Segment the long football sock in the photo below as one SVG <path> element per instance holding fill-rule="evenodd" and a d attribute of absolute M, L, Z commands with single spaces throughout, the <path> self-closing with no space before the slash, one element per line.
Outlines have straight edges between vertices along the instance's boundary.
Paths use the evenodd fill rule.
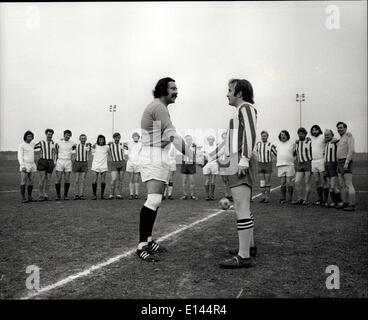
<path fill-rule="evenodd" d="M 329 193 L 329 188 L 323 188 L 323 201 L 326 202 L 328 201 Z"/>
<path fill-rule="evenodd" d="M 335 198 L 337 202 L 337 203 L 341 203 L 342 201 L 341 195 L 340 192 L 336 192 L 338 193 L 335 193 Z"/>
<path fill-rule="evenodd" d="M 28 194 L 28 198 L 31 198 L 32 195 L 33 185 L 28 185 L 27 190 Z"/>
<path fill-rule="evenodd" d="M 106 187 L 106 183 L 101 183 L 101 198 L 104 194 L 105 188 Z"/>
<path fill-rule="evenodd" d="M 140 212 L 139 233 L 139 243 L 146 243 L 148 239 L 152 234 L 152 232 L 157 213 L 157 210 L 155 211 L 145 206 L 142 206 L 142 208 Z"/>
<path fill-rule="evenodd" d="M 68 196 L 69 186 L 70 188 L 70 183 L 64 183 L 64 196 L 67 197 Z"/>
<path fill-rule="evenodd" d="M 25 197 L 25 192 L 26 186 L 24 185 L 20 185 L 20 189 L 21 195 L 24 200 Z"/>
<path fill-rule="evenodd" d="M 321 201 L 323 200 L 323 187 L 317 187 L 318 200 Z"/>
<path fill-rule="evenodd" d="M 328 192 L 330 193 L 330 196 L 332 203 L 337 203 L 336 200 L 336 194 L 332 191 Z"/>
<path fill-rule="evenodd" d="M 158 210 L 157 208 L 156 211 L 151 210 L 154 212 L 150 214 L 150 218 L 151 218 L 149 227 L 151 227 L 148 230 L 148 234 L 147 238 L 148 242 L 152 240 L 152 234 L 155 221 L 157 216 Z"/>
<path fill-rule="evenodd" d="M 56 185 L 55 183 L 56 192 L 59 199 L 60 197 L 61 185 L 62 184 L 58 183 Z"/>
<path fill-rule="evenodd" d="M 237 224 L 239 243 L 239 255 L 243 258 L 249 258 L 250 256 L 249 251 L 251 240 L 251 229 L 253 228 L 253 224 L 254 224 L 252 219 L 239 219 L 241 220 L 237 220 Z"/>
<path fill-rule="evenodd" d="M 208 197 L 210 197 L 210 185 L 205 185 L 205 190 L 207 198 Z"/>
<path fill-rule="evenodd" d="M 96 196 L 97 192 L 97 183 L 92 183 L 92 185 L 93 195 Z"/>
<path fill-rule="evenodd" d="M 134 184 L 130 182 L 129 185 L 129 189 L 130 195 L 134 195 Z"/>
<path fill-rule="evenodd" d="M 215 191 L 215 185 L 213 182 L 211 185 L 211 197 L 214 197 Z"/>
<path fill-rule="evenodd" d="M 288 196 L 289 199 L 287 200 L 291 201 L 293 197 L 293 188 L 294 190 L 293 186 L 289 186 L 287 187 L 288 195 Z"/>
<path fill-rule="evenodd" d="M 280 190 L 281 188 L 281 195 L 282 199 L 286 199 L 286 186 L 281 186 Z"/>

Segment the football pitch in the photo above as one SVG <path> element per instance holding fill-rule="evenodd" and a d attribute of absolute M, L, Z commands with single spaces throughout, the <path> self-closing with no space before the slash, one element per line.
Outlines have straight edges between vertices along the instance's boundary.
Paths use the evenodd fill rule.
<path fill-rule="evenodd" d="M 157 263 L 149 263 L 139 260 L 135 253 L 138 237 L 139 212 L 144 200 L 144 186 L 140 200 L 127 200 L 128 188 L 128 176 L 124 180 L 124 200 L 91 200 L 90 175 L 86 186 L 87 201 L 80 200 L 37 202 L 22 204 L 20 200 L 18 166 L 16 161 L 1 161 L 0 166 L 0 253 L 0 299 L 138 299 L 255 298 L 306 298 L 317 297 L 356 298 L 368 296 L 367 223 L 368 168 L 366 163 L 355 163 L 353 180 L 357 191 L 357 210 L 352 212 L 308 206 L 279 205 L 278 178 L 273 177 L 271 200 L 268 204 L 258 203 L 259 187 L 253 190 L 254 201 L 251 206 L 255 219 L 254 235 L 258 252 L 253 269 L 221 270 L 216 263 L 229 256 L 228 250 L 237 247 L 236 217 L 233 210 L 220 210 L 217 201 L 204 201 L 203 177 L 199 166 L 196 175 L 196 190 L 199 200 L 179 200 L 181 193 L 181 174 L 176 172 L 174 182 L 174 200 L 165 200 L 159 210 L 154 231 L 157 240 L 167 247 L 168 252 L 160 255 L 161 261 Z M 26 272 L 30 265 L 39 268 L 40 290 L 27 289 L 26 283 L 31 274 Z M 332 265 L 339 269 L 339 289 L 327 289 L 326 280 L 330 275 L 325 269 Z M 217 177 L 216 198 L 220 199 L 224 194 L 221 178 Z M 52 183 L 50 197 L 55 198 L 55 191 Z M 70 191 L 71 200 L 74 195 L 73 182 Z M 313 186 L 312 202 L 316 196 Z M 33 192 L 36 199 L 39 193 Z"/>

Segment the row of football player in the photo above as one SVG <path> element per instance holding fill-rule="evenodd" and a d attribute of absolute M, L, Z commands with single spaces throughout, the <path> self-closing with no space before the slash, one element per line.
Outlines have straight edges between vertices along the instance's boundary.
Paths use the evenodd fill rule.
<path fill-rule="evenodd" d="M 347 132 L 347 125 L 343 122 L 338 122 L 336 126 L 340 138 L 336 138 L 332 129 L 326 129 L 324 134 L 319 125 L 313 125 L 310 130 L 310 138 L 308 132 L 304 127 L 297 130 L 298 140 L 292 142 L 288 130 L 283 130 L 279 133 L 278 142 L 274 144 L 269 141 L 269 134 L 265 131 L 261 131 L 261 140 L 254 145 L 254 155 L 257 159 L 257 169 L 259 177 L 259 184 L 262 191 L 260 202 L 265 203 L 270 202 L 272 165 L 273 158 L 276 158 L 277 175 L 280 179 L 281 193 L 280 204 L 290 203 L 297 205 L 308 205 L 311 188 L 311 177 L 315 180 L 318 199 L 314 204 L 326 207 L 334 207 L 348 211 L 355 211 L 355 189 L 352 182 L 353 159 L 354 149 L 354 139 L 351 133 Z M 220 174 L 224 183 L 227 198 L 231 199 L 231 194 L 227 179 L 229 164 L 229 160 L 225 156 L 213 162 L 206 156 L 216 152 L 217 145 L 213 136 L 209 136 L 207 146 L 203 153 L 206 159 L 203 171 L 205 178 L 205 187 L 208 200 L 213 199 L 215 185 L 214 180 L 216 175 Z M 194 199 L 194 182 L 193 175 L 196 171 L 193 161 L 184 156 L 181 172 L 184 178 L 183 185 L 187 179 L 190 179 L 190 197 Z M 185 137 L 187 145 L 192 145 L 194 157 L 198 147 L 192 143 L 191 135 Z M 223 132 L 222 139 L 227 139 L 227 135 Z M 181 199 L 188 199 L 187 193 Z M 294 196 L 294 186 L 296 191 Z M 293 196 L 297 197 L 293 201 Z"/>
<path fill-rule="evenodd" d="M 307 137 L 307 132 L 303 127 L 298 130 L 299 139 L 294 142 L 290 141 L 290 135 L 287 130 L 282 130 L 279 135 L 279 142 L 274 145 L 268 141 L 268 134 L 265 130 L 261 134 L 261 140 L 255 144 L 255 152 L 258 162 L 258 171 L 260 178 L 260 186 L 263 192 L 262 202 L 269 202 L 270 192 L 270 178 L 272 171 L 272 155 L 277 157 L 278 176 L 281 180 L 281 203 L 286 203 L 288 200 L 294 204 L 307 204 L 310 191 L 310 181 L 312 173 L 316 181 L 318 198 L 316 204 L 326 205 L 330 194 L 332 202 L 330 206 L 342 207 L 346 210 L 353 209 L 355 204 L 355 192 L 352 182 L 352 155 L 354 151 L 354 140 L 351 134 L 346 132 L 347 127 L 345 123 L 339 122 L 337 126 L 341 139 L 334 138 L 333 130 L 327 129 L 323 135 L 320 126 L 314 125 L 310 130 L 311 138 Z M 41 149 L 41 158 L 38 162 L 37 169 L 41 172 L 45 171 L 40 180 L 40 200 L 47 199 L 47 194 L 43 182 L 49 174 L 47 167 L 51 166 L 56 153 L 56 173 L 57 179 L 56 188 L 59 200 L 61 176 L 64 172 L 64 190 L 66 199 L 70 183 L 69 182 L 73 162 L 73 170 L 76 174 L 76 183 L 80 190 L 75 197 L 85 199 L 83 193 L 85 174 L 89 168 L 87 162 L 91 150 L 94 155 L 92 169 L 95 173 L 95 179 L 93 185 L 94 198 L 96 198 L 97 178 L 101 174 L 101 189 L 103 198 L 107 168 L 107 154 L 112 157 L 112 175 L 110 199 L 114 197 L 114 193 L 117 181 L 119 184 L 117 198 L 121 198 L 121 183 L 125 170 L 130 174 L 130 198 L 138 197 L 139 183 L 139 172 L 138 157 L 140 146 L 138 133 L 133 133 L 131 143 L 121 145 L 120 140 L 121 136 L 118 132 L 113 135 L 114 141 L 107 144 L 104 136 L 100 135 L 95 145 L 86 142 L 87 138 L 83 133 L 79 138 L 80 144 L 70 142 L 71 131 L 65 130 L 63 140 L 55 144 L 52 140 L 53 129 L 46 129 L 46 140 L 34 145 L 34 150 Z M 222 176 L 226 192 L 226 197 L 231 198 L 226 179 L 226 166 L 222 167 L 220 161 L 210 161 L 202 168 L 205 179 L 206 200 L 214 200 L 215 177 L 218 173 Z M 183 177 L 183 199 L 196 199 L 194 192 L 194 180 L 193 176 L 196 172 L 195 160 L 184 157 L 181 169 Z M 22 177 L 32 178 L 32 164 L 24 156 L 24 142 L 18 151 L 18 159 L 20 163 L 22 172 L 28 173 Z M 168 198 L 172 199 L 172 173 L 176 170 L 175 149 L 171 148 L 169 153 L 171 170 L 167 191 Z M 204 154 L 208 154 L 214 151 L 217 147 L 214 136 L 209 136 L 207 145 Z M 192 146 L 195 156 L 197 149 L 201 148 L 194 144 L 191 136 L 187 135 L 185 139 L 187 144 Z M 32 146 L 33 135 L 30 131 L 25 133 L 25 142 Z M 292 202 L 294 183 L 297 189 L 297 200 Z M 341 201 L 340 188 L 344 191 L 346 201 Z M 305 183 L 304 197 L 301 190 L 303 179 Z M 189 182 L 190 196 L 185 189 L 185 185 Z M 74 149 L 75 161 L 71 162 Z M 221 137 L 226 140 L 226 132 Z M 294 165 L 296 157 L 296 173 Z M 26 182 L 22 178 L 22 186 Z"/>
<path fill-rule="evenodd" d="M 121 136 L 118 132 L 113 135 L 113 141 L 106 143 L 106 139 L 103 135 L 99 135 L 95 144 L 88 143 L 86 134 L 79 135 L 79 144 L 75 143 L 70 140 L 72 134 L 70 130 L 64 130 L 63 139 L 55 143 L 53 139 L 54 130 L 50 129 L 45 130 L 46 139 L 42 140 L 37 143 L 33 143 L 34 135 L 31 131 L 27 131 L 24 135 L 24 142 L 18 147 L 18 161 L 20 165 L 21 179 L 21 189 L 22 201 L 25 202 L 32 200 L 32 193 L 34 173 L 39 172 L 39 200 L 44 201 L 48 200 L 49 188 L 52 174 L 55 168 L 56 181 L 55 186 L 57 195 L 56 200 L 61 200 L 61 182 L 64 177 L 64 199 L 69 200 L 68 196 L 71 172 L 75 172 L 76 192 L 75 199 L 85 200 L 84 191 L 85 181 L 88 170 L 88 162 L 89 158 L 93 153 L 92 170 L 94 174 L 92 186 L 94 196 L 93 199 L 97 199 L 97 183 L 99 178 L 101 185 L 101 194 L 103 199 L 105 199 L 104 193 L 106 184 L 106 174 L 108 171 L 108 159 L 109 155 L 111 159 L 111 194 L 109 198 L 113 198 L 116 191 L 116 198 L 121 200 L 121 184 L 126 170 L 129 174 L 130 199 L 138 198 L 139 190 L 138 154 L 140 149 L 139 137 L 139 133 L 133 133 L 131 142 L 124 144 L 120 142 Z M 36 166 L 35 159 L 35 153 L 39 153 L 39 158 Z M 27 185 L 28 200 L 25 195 L 26 183 Z"/>
<path fill-rule="evenodd" d="M 314 177 L 318 199 L 314 204 L 329 207 L 334 207 L 348 211 L 355 211 L 355 189 L 352 182 L 354 146 L 354 139 L 351 133 L 347 132 L 347 125 L 343 122 L 338 122 L 336 126 L 339 136 L 335 137 L 333 130 L 327 128 L 323 134 L 319 125 L 313 125 L 310 130 L 310 138 L 305 128 L 298 128 L 298 140 L 294 141 L 290 140 L 290 133 L 286 130 L 282 130 L 278 137 L 279 141 L 275 144 L 268 142 L 268 133 L 264 131 L 261 134 L 261 141 L 257 143 L 255 149 L 258 159 L 258 172 L 260 179 L 260 186 L 263 191 L 261 202 L 268 202 L 270 193 L 270 178 L 272 171 L 272 157 L 277 157 L 276 163 L 277 173 L 281 183 L 281 196 L 280 203 L 284 204 L 288 202 L 297 205 L 308 205 L 311 187 L 310 183 L 312 175 Z M 294 185 L 296 189 L 296 199 L 293 201 Z M 329 203 L 329 196 L 332 201 Z"/>
<path fill-rule="evenodd" d="M 33 143 L 34 135 L 31 131 L 27 131 L 23 138 L 24 142 L 18 147 L 18 159 L 20 167 L 21 181 L 21 194 L 23 202 L 33 201 L 32 196 L 34 173 L 39 171 L 39 201 L 48 201 L 51 176 L 55 168 L 56 180 L 55 187 L 57 195 L 56 200 L 61 201 L 61 182 L 64 177 L 64 200 L 68 200 L 71 172 L 75 173 L 76 194 L 74 199 L 86 199 L 84 192 L 86 176 L 88 169 L 88 159 L 93 155 L 91 170 L 94 174 L 92 183 L 93 199 L 97 199 L 97 183 L 100 176 L 100 183 L 101 199 L 122 199 L 122 182 L 126 171 L 129 175 L 129 199 L 137 199 L 139 195 L 140 180 L 139 159 L 139 152 L 141 148 L 140 135 L 136 132 L 132 134 L 132 141 L 128 143 L 120 143 L 121 136 L 118 132 L 113 135 L 113 141 L 108 143 L 103 135 L 99 135 L 95 144 L 88 143 L 86 134 L 80 134 L 78 145 L 70 140 L 72 134 L 70 130 L 65 130 L 63 139 L 55 143 L 53 139 L 54 130 L 50 129 L 45 130 L 46 139 Z M 184 158 L 181 167 L 181 171 L 183 178 L 183 193 L 182 200 L 190 199 L 194 200 L 198 199 L 194 194 L 194 176 L 198 159 L 203 157 L 204 152 L 210 153 L 216 148 L 214 136 L 208 136 L 208 144 L 199 157 L 195 156 L 195 160 Z M 215 200 L 214 194 L 215 190 L 215 177 L 219 172 L 217 161 L 211 161 L 202 168 L 205 179 L 206 200 Z M 176 169 L 176 150 L 172 145 L 168 153 L 168 164 L 171 168 L 164 197 L 172 200 L 173 182 L 173 176 Z M 111 188 L 109 197 L 105 198 L 106 174 L 109 170 L 107 161 L 110 156 Z M 187 143 L 195 149 L 195 155 L 200 148 L 194 144 L 191 135 L 185 137 Z M 232 200 L 225 176 L 222 177 L 226 188 L 226 197 Z M 36 166 L 35 159 L 35 153 L 39 153 L 39 158 Z M 186 189 L 186 185 L 189 185 L 189 195 Z M 26 198 L 26 187 L 27 183 L 28 198 Z"/>

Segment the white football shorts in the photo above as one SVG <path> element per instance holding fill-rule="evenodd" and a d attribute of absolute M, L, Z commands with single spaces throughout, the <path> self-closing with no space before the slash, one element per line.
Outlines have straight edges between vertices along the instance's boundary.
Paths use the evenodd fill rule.
<path fill-rule="evenodd" d="M 278 177 L 282 177 L 286 176 L 287 177 L 291 177 L 295 176 L 295 169 L 294 165 L 283 165 L 278 167 Z"/>
<path fill-rule="evenodd" d="M 62 159 L 58 159 L 56 163 L 56 171 L 63 172 L 72 172 L 72 161 L 70 160 Z"/>
<path fill-rule="evenodd" d="M 325 163 L 324 159 L 318 159 L 316 160 L 312 160 L 311 163 L 311 171 L 314 172 L 324 172 L 325 170 Z"/>
<path fill-rule="evenodd" d="M 145 182 L 151 180 L 157 180 L 165 182 L 168 182 L 168 177 L 170 170 L 170 162 L 167 150 L 159 147 L 151 147 L 143 146 L 140 152 L 139 157 L 139 163 L 142 182 Z"/>
<path fill-rule="evenodd" d="M 219 172 L 218 163 L 215 161 L 208 163 L 203 167 L 203 174 L 206 175 L 212 174 L 213 175 L 217 175 Z"/>

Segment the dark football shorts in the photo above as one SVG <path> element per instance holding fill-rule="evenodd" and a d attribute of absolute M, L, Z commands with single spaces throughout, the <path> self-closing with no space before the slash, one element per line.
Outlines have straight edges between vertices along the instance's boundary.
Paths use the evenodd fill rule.
<path fill-rule="evenodd" d="M 228 177 L 229 181 L 229 187 L 231 188 L 239 186 L 243 184 L 244 184 L 252 188 L 254 184 L 255 184 L 257 179 L 256 174 L 256 165 L 257 165 L 256 161 L 253 156 L 250 160 L 249 165 L 248 173 L 244 176 L 239 177 L 238 174 L 229 175 Z"/>
<path fill-rule="evenodd" d="M 297 162 L 296 171 L 297 172 L 311 172 L 311 161 L 307 161 L 302 163 Z"/>
<path fill-rule="evenodd" d="M 334 177 L 338 176 L 337 168 L 338 166 L 337 162 L 326 162 L 325 165 L 325 173 L 326 177 Z"/>
<path fill-rule="evenodd" d="M 125 160 L 121 160 L 123 161 L 112 161 L 110 164 L 110 170 L 113 171 L 126 171 L 126 166 L 127 164 Z"/>
<path fill-rule="evenodd" d="M 74 161 L 72 170 L 73 170 L 74 173 L 81 172 L 81 173 L 86 172 L 88 172 L 88 162 L 86 161 Z"/>
<path fill-rule="evenodd" d="M 196 173 L 196 164 L 182 164 L 181 167 L 181 173 L 184 174 L 191 174 L 191 175 Z"/>
<path fill-rule="evenodd" d="M 338 159 L 338 166 L 337 170 L 339 174 L 352 173 L 353 166 L 353 162 L 352 160 L 350 161 L 347 169 L 345 171 L 344 167 L 346 159 Z"/>
<path fill-rule="evenodd" d="M 37 170 L 40 171 L 46 171 L 46 173 L 52 173 L 54 169 L 55 165 L 54 160 L 42 159 L 41 157 L 38 161 L 37 166 Z"/>
<path fill-rule="evenodd" d="M 258 168 L 258 173 L 271 174 L 272 172 L 272 162 L 264 163 L 260 162 L 259 161 L 257 166 Z"/>

